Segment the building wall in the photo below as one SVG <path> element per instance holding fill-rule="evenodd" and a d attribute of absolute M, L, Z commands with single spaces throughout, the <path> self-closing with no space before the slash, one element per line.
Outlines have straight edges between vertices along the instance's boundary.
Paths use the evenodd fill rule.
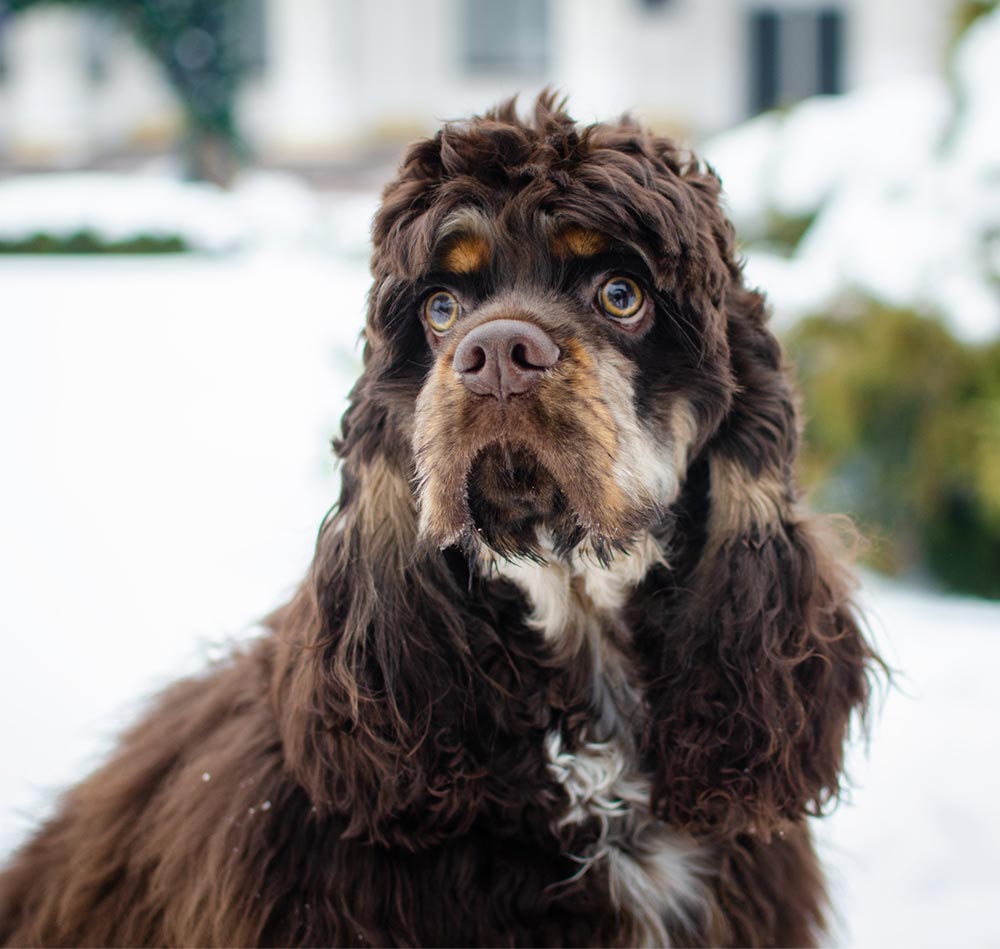
<path fill-rule="evenodd" d="M 743 62 L 733 48 L 741 42 L 740 23 L 732 0 L 670 0 L 654 10 L 635 0 L 552 0 L 550 60 L 545 71 L 520 73 L 471 69 L 465 62 L 462 38 L 463 0 L 332 0 L 270 0 L 272 42 L 268 75 L 248 97 L 248 121 L 265 148 L 311 151 L 378 135 L 419 131 L 436 126 L 440 120 L 479 111 L 518 92 L 527 101 L 548 84 L 568 94 L 575 114 L 587 121 L 632 109 L 660 124 L 694 130 L 722 127 L 739 119 L 745 110 L 740 85 Z"/>
<path fill-rule="evenodd" d="M 587 121 L 633 111 L 656 125 L 697 136 L 727 127 L 746 117 L 749 101 L 748 28 L 750 12 L 762 8 L 791 9 L 842 8 L 846 18 L 843 76 L 846 89 L 904 74 L 941 70 L 954 0 L 665 0 L 657 5 L 634 0 L 552 0 L 549 67 L 539 73 L 505 73 L 470 69 L 464 61 L 462 35 L 463 0 L 269 0 L 275 42 L 266 93 L 255 98 L 261 146 L 281 149 L 312 146 L 319 150 L 381 135 L 406 135 L 435 127 L 441 120 L 481 110 L 517 92 L 528 101 L 546 84 L 568 94 L 574 115 Z M 292 118 L 311 107 L 313 120 L 293 124 Z M 294 84 L 280 78 L 290 71 L 299 77 Z"/>
<path fill-rule="evenodd" d="M 476 112 L 519 91 L 528 100 L 547 84 L 569 95 L 572 112 L 584 121 L 632 111 L 657 126 L 695 136 L 726 127 L 746 117 L 749 99 L 748 22 L 753 10 L 815 8 L 818 2 L 843 8 L 847 16 L 844 74 L 847 89 L 902 74 L 941 70 L 953 0 L 550 0 L 550 46 L 545 69 L 522 71 L 472 69 L 466 61 L 463 26 L 467 0 L 266 0 L 265 67 L 244 92 L 240 109 L 245 134 L 263 157 L 278 161 L 330 157 L 376 139 L 401 139 L 434 128 L 440 120 Z M 102 78 L 91 76 L 87 51 L 93 40 L 94 18 L 78 11 L 44 6 L 12 20 L 6 38 L 7 79 L 0 82 L 0 153 L 33 161 L 74 162 L 91 154 L 143 144 L 168 143 L 180 128 L 180 114 L 156 66 L 123 30 L 104 40 Z"/>

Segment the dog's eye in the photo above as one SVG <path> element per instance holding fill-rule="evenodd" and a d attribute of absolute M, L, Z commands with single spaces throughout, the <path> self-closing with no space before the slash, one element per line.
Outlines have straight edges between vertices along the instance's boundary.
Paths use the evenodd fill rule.
<path fill-rule="evenodd" d="M 435 332 L 442 333 L 451 328 L 457 318 L 459 311 L 459 304 L 457 298 L 448 291 L 437 291 L 428 298 L 424 305 L 424 316 L 428 323 Z"/>
<path fill-rule="evenodd" d="M 623 320 L 635 316 L 643 306 L 644 298 L 643 292 L 635 281 L 630 278 L 622 276 L 614 276 L 606 281 L 600 288 L 598 296 L 599 304 L 606 314 L 616 319 Z"/>

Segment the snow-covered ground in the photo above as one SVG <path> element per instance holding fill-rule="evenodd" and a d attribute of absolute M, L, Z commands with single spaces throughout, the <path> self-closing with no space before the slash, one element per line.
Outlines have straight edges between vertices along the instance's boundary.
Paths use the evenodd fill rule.
<path fill-rule="evenodd" d="M 288 595 L 309 562 L 317 525 L 337 494 L 328 446 L 359 363 L 358 340 L 367 281 L 363 268 L 314 255 L 273 250 L 232 258 L 99 259 L 0 259 L 0 620 L 4 646 L 1 671 L 0 848 L 6 850 L 36 815 L 46 791 L 79 776 L 95 761 L 138 697 L 203 662 L 210 644 L 239 635 Z"/>
<path fill-rule="evenodd" d="M 218 652 L 218 643 L 240 637 L 293 587 L 309 561 L 316 528 L 336 493 L 328 446 L 358 364 L 357 345 L 367 279 L 363 261 L 266 247 L 252 254 L 213 258 L 0 260 L 0 612 L 4 645 L 0 676 L 0 853 L 7 853 L 46 811 L 55 790 L 79 778 L 96 763 L 144 696 Z M 862 591 L 876 637 L 901 674 L 875 720 L 870 754 L 854 749 L 852 801 L 819 826 L 843 924 L 836 941 L 865 946 L 1000 945 L 1000 924 L 990 902 L 1000 890 L 1000 807 L 996 790 L 1000 693 L 993 681 L 1000 662 L 1000 605 L 936 596 L 867 577 Z M 357 198 L 339 225 L 351 233 L 370 205 Z"/>
<path fill-rule="evenodd" d="M 994 781 L 998 779 L 1000 696 L 992 671 L 1000 661 L 1000 604 L 907 589 L 880 578 L 865 576 L 861 598 L 877 644 L 896 671 L 895 682 L 873 714 L 870 747 L 858 742 L 852 749 L 848 768 L 854 788 L 830 820 L 815 822 L 841 923 L 833 944 L 873 947 L 947 947 L 1000 946 L 1000 921 L 992 907 L 1000 888 L 1000 801 Z"/>

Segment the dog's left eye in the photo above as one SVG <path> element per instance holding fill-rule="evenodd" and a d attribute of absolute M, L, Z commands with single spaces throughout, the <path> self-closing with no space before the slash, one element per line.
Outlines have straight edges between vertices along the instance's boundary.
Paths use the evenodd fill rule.
<path fill-rule="evenodd" d="M 625 320 L 635 316 L 641 310 L 644 300 L 644 295 L 638 284 L 630 278 L 621 275 L 612 277 L 603 283 L 598 294 L 598 303 L 607 315 L 619 320 Z"/>
<path fill-rule="evenodd" d="M 457 298 L 448 291 L 437 291 L 427 298 L 424 304 L 424 316 L 428 323 L 435 332 L 442 333 L 451 328 L 458 316 L 460 307 Z"/>

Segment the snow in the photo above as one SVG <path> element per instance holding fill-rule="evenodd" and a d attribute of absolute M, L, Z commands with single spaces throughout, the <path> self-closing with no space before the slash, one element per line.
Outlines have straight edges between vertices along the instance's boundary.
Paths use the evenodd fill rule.
<path fill-rule="evenodd" d="M 802 102 L 783 116 L 767 112 L 707 142 L 701 151 L 722 177 L 733 216 L 741 229 L 756 228 L 770 211 L 788 217 L 810 216 L 845 183 L 859 179 L 890 180 L 903 168 L 913 169 L 914 162 L 927 162 L 946 132 L 952 105 L 945 83 L 936 77 L 920 77 L 894 81 L 839 97 L 816 97 Z"/>
<path fill-rule="evenodd" d="M 861 293 L 881 303 L 940 315 L 960 338 L 974 343 L 1000 336 L 1000 249 L 1000 99 L 996 96 L 995 64 L 1000 56 L 1000 8 L 976 23 L 956 49 L 954 90 L 939 76 L 913 77 L 855 91 L 843 97 L 808 99 L 783 115 L 765 114 L 704 144 L 702 152 L 721 177 L 730 211 L 744 240 L 749 238 L 747 272 L 751 281 L 768 287 L 778 321 L 786 324 L 804 315 L 832 310 L 843 293 Z M 814 219 L 796 248 L 786 259 L 754 243 L 772 217 Z"/>
<path fill-rule="evenodd" d="M 895 192 L 865 179 L 841 187 L 803 236 L 792 259 L 768 252 L 750 250 L 745 271 L 750 282 L 767 288 L 780 325 L 787 325 L 800 315 L 833 309 L 845 292 L 852 291 L 886 303 L 946 316 L 952 330 L 962 339 L 976 342 L 992 339 L 1000 332 L 1000 295 L 984 264 L 979 234 L 968 227 L 966 214 L 976 213 L 962 205 L 968 195 L 945 176 L 936 173 Z M 1000 188 L 993 199 L 982 200 L 981 208 L 992 213 L 995 202 L 996 220 L 1000 223 Z"/>
<path fill-rule="evenodd" d="M 848 767 L 854 786 L 847 802 L 827 821 L 816 822 L 825 864 L 830 876 L 841 926 L 832 943 L 859 946 L 995 946 L 1000 944 L 1000 922 L 990 908 L 1000 887 L 1000 803 L 997 799 L 1000 699 L 991 671 L 1000 663 L 1000 604 L 907 589 L 867 575 L 861 600 L 881 652 L 896 671 L 894 681 L 873 721 L 871 746 L 854 745 Z"/>
<path fill-rule="evenodd" d="M 6 849 L 30 825 L 49 791 L 77 779 L 96 762 L 120 724 L 135 717 L 137 701 L 178 675 L 198 668 L 283 600 L 306 571 L 318 523 L 337 495 L 328 445 L 345 405 L 347 389 L 360 364 L 359 337 L 367 284 L 365 271 L 318 254 L 272 252 L 219 258 L 0 260 L 0 444 L 4 445 L 0 498 L 0 584 L 5 650 L 0 670 L 3 769 L 0 775 L 0 848 Z"/>
<path fill-rule="evenodd" d="M 782 127 L 782 119 L 775 113 L 764 113 L 726 132 L 719 134 L 699 149 L 701 156 L 719 173 L 723 183 L 728 213 L 743 233 L 758 233 L 766 226 L 769 207 L 773 202 L 771 195 L 770 170 L 773 165 L 777 139 Z"/>
<path fill-rule="evenodd" d="M 996 93 L 996 65 L 1000 58 L 1000 6 L 989 15 L 978 20 L 965 36 L 955 56 L 954 71 L 958 88 L 960 115 L 960 125 L 956 132 L 953 150 L 960 164 L 970 170 L 996 174 L 996 169 L 1000 156 L 1000 98 Z"/>
<path fill-rule="evenodd" d="M 178 181 L 155 161 L 144 173 L 131 176 L 97 172 L 66 174 L 28 174 L 0 181 L 0 239 L 22 239 L 41 233 L 63 237 L 86 230 L 113 242 L 147 235 L 182 237 L 191 249 L 210 252 L 224 252 L 266 244 L 287 246 L 299 242 L 307 243 L 322 237 L 326 223 L 321 206 L 304 185 L 287 175 L 256 171 L 243 174 L 229 193 L 214 185 Z"/>

